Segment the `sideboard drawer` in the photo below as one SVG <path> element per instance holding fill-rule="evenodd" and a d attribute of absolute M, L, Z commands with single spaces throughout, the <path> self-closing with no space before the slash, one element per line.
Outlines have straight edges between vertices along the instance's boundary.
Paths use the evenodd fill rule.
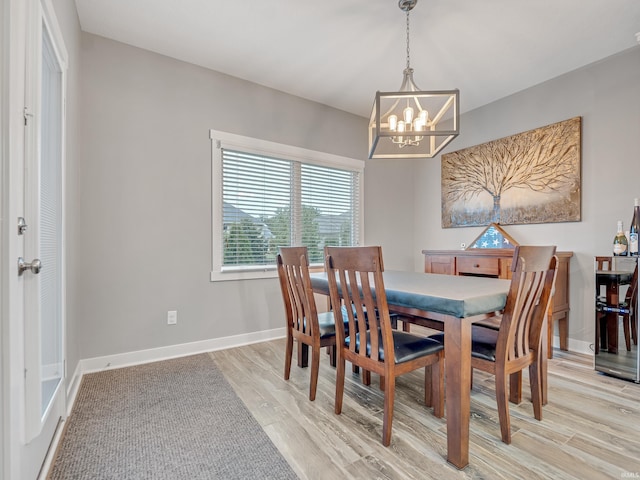
<path fill-rule="evenodd" d="M 468 256 L 466 257 L 461 257 L 457 258 L 456 265 L 457 275 L 463 275 L 467 274 L 472 275 L 478 275 L 499 276 L 500 272 L 499 265 L 499 258 L 495 257 L 480 257 Z"/>
<path fill-rule="evenodd" d="M 426 255 L 425 258 L 425 272 L 439 274 L 455 275 L 455 261 L 456 257 L 452 255 Z"/>

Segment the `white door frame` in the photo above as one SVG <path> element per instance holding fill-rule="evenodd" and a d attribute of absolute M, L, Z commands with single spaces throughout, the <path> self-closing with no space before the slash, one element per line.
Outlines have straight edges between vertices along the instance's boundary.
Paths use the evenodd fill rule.
<path fill-rule="evenodd" d="M 15 224 L 23 206 L 23 200 L 14 189 L 23 182 L 24 133 L 22 111 L 24 106 L 26 29 L 26 3 L 18 0 L 2 0 L 3 43 L 2 86 L 3 103 L 2 116 L 2 176 L 2 261 L 3 267 L 0 271 L 2 278 L 2 379 L 3 465 L 2 472 L 3 478 L 22 478 L 21 472 L 23 435 L 24 397 L 22 390 L 24 384 L 20 374 L 24 367 L 23 336 L 21 330 L 23 311 L 23 290 L 15 269 L 11 267 L 12 261 L 23 254 L 23 243 L 11 226 Z"/>
<path fill-rule="evenodd" d="M 7 45 L 4 35 L 8 28 L 8 17 L 7 0 L 0 0 L 0 36 L 3 40 L 0 49 L 0 272 L 5 272 L 5 247 L 7 243 L 5 236 L 6 214 L 5 209 L 7 202 L 5 195 L 8 190 L 6 183 L 5 164 L 8 158 L 6 143 L 8 139 L 6 128 L 6 103 L 8 99 L 5 93 L 6 78 L 7 68 L 5 64 L 8 58 Z M 0 314 L 0 433 L 0 465 L 6 465 L 5 459 L 5 446 L 6 442 L 5 435 L 5 399 L 7 388 L 5 381 L 5 368 L 7 360 L 5 356 L 5 320 L 8 318 L 4 308 L 6 296 L 5 290 L 6 282 L 3 274 L 0 279 Z M 0 472 L 0 478 L 6 478 L 6 473 L 3 466 Z"/>

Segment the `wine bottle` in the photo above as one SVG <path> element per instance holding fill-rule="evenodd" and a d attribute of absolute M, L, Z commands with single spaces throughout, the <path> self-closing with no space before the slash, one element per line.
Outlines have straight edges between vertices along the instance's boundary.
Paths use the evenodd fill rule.
<path fill-rule="evenodd" d="M 614 256 L 626 256 L 628 251 L 628 243 L 627 239 L 623 230 L 623 221 L 619 220 L 617 223 L 617 232 L 614 238 L 613 243 L 613 252 Z"/>
<path fill-rule="evenodd" d="M 638 198 L 634 198 L 634 211 L 630 226 L 629 233 L 629 255 L 634 256 L 639 256 L 639 248 L 640 220 L 640 203 Z"/>

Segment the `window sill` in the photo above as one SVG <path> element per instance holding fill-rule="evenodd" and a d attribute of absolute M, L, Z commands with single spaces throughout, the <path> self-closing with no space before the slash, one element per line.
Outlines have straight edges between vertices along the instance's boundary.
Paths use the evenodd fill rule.
<path fill-rule="evenodd" d="M 210 281 L 213 282 L 227 281 L 248 280 L 272 278 L 278 278 L 277 270 L 275 266 L 270 266 L 262 268 L 236 269 L 224 271 L 210 271 Z M 320 264 L 311 265 L 309 269 L 310 273 L 324 272 L 324 266 Z"/>

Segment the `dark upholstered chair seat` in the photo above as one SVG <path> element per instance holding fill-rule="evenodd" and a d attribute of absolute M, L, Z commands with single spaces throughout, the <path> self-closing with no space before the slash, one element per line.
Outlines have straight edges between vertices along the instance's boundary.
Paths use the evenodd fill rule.
<path fill-rule="evenodd" d="M 426 355 L 436 353 L 444 348 L 443 343 L 427 338 L 405 332 L 395 330 L 392 332 L 394 343 L 395 364 L 403 363 Z M 379 356 L 381 361 L 384 361 L 384 354 L 382 342 L 382 337 L 379 330 Z M 370 331 L 366 332 L 366 347 L 368 356 L 371 352 Z M 356 348 L 358 352 L 360 348 L 360 334 L 356 334 Z M 345 343 L 348 347 L 350 344 L 350 337 L 346 337 Z"/>
<path fill-rule="evenodd" d="M 327 312 L 323 313 L 318 313 L 318 322 L 320 338 L 323 339 L 327 338 L 334 337 L 336 333 L 335 326 L 335 322 L 333 312 Z"/>
<path fill-rule="evenodd" d="M 335 336 L 336 332 L 335 327 L 335 321 L 333 312 L 318 313 L 318 322 L 320 339 L 327 339 Z M 345 328 L 348 333 L 348 320 L 345 324 Z M 305 329 L 306 327 L 306 318 L 305 320 Z"/>
<path fill-rule="evenodd" d="M 499 331 L 482 326 L 472 325 L 472 356 L 475 357 L 495 362 L 496 358 L 496 347 Z M 440 333 L 430 336 L 429 338 L 440 343 L 444 344 L 444 333 Z"/>
<path fill-rule="evenodd" d="M 472 356 L 475 357 L 495 362 L 496 358 L 496 347 L 499 331 L 484 327 L 478 326 L 472 326 Z"/>
<path fill-rule="evenodd" d="M 400 317 L 400 315 L 396 313 L 391 313 L 390 311 L 389 317 L 390 315 L 391 324 L 394 329 L 397 328 L 397 322 Z M 345 320 L 345 327 L 348 327 L 348 318 L 346 306 L 342 305 L 341 309 L 342 311 L 342 315 Z M 357 318 L 357 313 L 356 315 L 355 307 L 353 307 L 353 313 L 355 318 Z M 369 315 L 368 314 L 365 309 L 365 316 Z M 379 316 L 379 314 L 376 310 L 376 315 Z M 368 325 L 368 318 L 367 320 L 367 327 Z"/>

